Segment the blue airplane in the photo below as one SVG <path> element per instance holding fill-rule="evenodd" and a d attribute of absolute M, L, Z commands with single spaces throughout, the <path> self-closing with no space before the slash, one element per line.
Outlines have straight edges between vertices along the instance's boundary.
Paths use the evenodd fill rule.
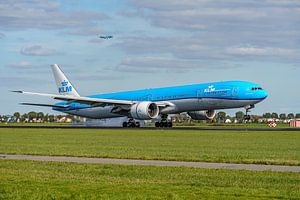
<path fill-rule="evenodd" d="M 177 114 L 187 112 L 192 119 L 199 120 L 210 120 L 214 118 L 218 109 L 246 108 L 246 118 L 249 119 L 248 111 L 254 107 L 254 105 L 262 101 L 269 95 L 262 87 L 257 84 L 243 81 L 230 81 L 188 85 L 150 89 L 93 95 L 84 97 L 79 94 L 56 63 L 52 68 L 59 94 L 49 94 L 19 91 L 12 91 L 17 93 L 45 96 L 61 101 L 53 105 L 32 103 L 21 103 L 24 105 L 43 106 L 52 107 L 53 110 L 84 117 L 98 119 L 120 117 L 128 116 L 129 120 L 123 124 L 124 127 L 131 126 L 129 127 L 140 126 L 135 120 L 157 120 L 156 127 L 172 127 L 172 122 L 168 121 L 168 115 L 173 114 Z"/>
<path fill-rule="evenodd" d="M 99 37 L 100 39 L 104 39 L 108 40 L 109 39 L 113 39 L 113 36 L 111 35 L 104 36 L 100 35 Z"/>

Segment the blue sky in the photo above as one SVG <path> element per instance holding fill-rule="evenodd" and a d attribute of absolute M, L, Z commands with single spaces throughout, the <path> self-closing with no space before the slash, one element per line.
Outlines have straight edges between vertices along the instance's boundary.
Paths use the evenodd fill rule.
<path fill-rule="evenodd" d="M 300 92 L 297 88 L 300 84 L 300 2 L 293 0 L 247 0 L 243 1 L 233 0 L 220 1 L 206 0 L 166 0 L 162 1 L 144 0 L 103 1 L 95 0 L 59 0 L 19 0 L 0 1 L 0 79 L 1 105 L 0 114 L 9 114 L 16 111 L 25 112 L 33 110 L 51 113 L 51 109 L 19 106 L 18 102 L 30 102 L 53 103 L 54 101 L 47 98 L 39 98 L 10 93 L 9 90 L 21 90 L 52 93 L 56 93 L 56 87 L 49 65 L 55 63 L 59 64 L 77 88 L 81 95 L 176 85 L 227 80 L 244 80 L 258 83 L 269 92 L 270 97 L 258 106 L 253 112 L 258 114 L 275 111 L 279 113 L 300 112 Z M 100 34 L 114 36 L 113 40 L 101 40 L 96 36 Z M 230 111 L 235 112 L 242 109 Z"/>

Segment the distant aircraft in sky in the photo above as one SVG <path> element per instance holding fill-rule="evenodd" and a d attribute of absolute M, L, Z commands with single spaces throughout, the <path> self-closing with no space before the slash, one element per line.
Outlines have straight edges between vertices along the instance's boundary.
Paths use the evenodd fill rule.
<path fill-rule="evenodd" d="M 99 38 L 103 39 L 107 39 L 105 40 L 109 39 L 113 39 L 113 36 L 111 35 L 99 35 Z"/>
<path fill-rule="evenodd" d="M 250 109 L 254 108 L 254 105 L 264 100 L 268 95 L 266 91 L 261 88 L 258 84 L 241 81 L 234 81 L 218 82 L 169 87 L 150 89 L 131 91 L 120 92 L 104 94 L 98 94 L 84 97 L 79 95 L 74 87 L 61 70 L 58 65 L 54 64 L 52 68 L 59 94 L 51 94 L 17 91 L 12 91 L 18 93 L 45 96 L 61 101 L 53 105 L 32 103 L 22 103 L 23 105 L 44 106 L 50 107 L 54 110 L 78 116 L 98 119 L 120 117 L 128 116 L 129 120 L 123 124 L 124 127 L 131 126 L 129 127 L 140 126 L 134 120 L 157 120 L 156 127 L 172 127 L 172 122 L 168 120 L 168 114 L 178 114 L 186 111 L 192 119 L 199 120 L 206 120 L 214 118 L 218 109 L 246 108 L 246 117 L 250 117 L 247 114 Z"/>

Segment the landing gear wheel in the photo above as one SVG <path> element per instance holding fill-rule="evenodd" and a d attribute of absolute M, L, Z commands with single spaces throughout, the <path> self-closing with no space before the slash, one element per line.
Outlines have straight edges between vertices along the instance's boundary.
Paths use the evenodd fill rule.
<path fill-rule="evenodd" d="M 122 126 L 125 127 L 129 127 L 133 128 L 136 127 L 140 127 L 140 122 L 136 122 L 134 119 L 130 119 L 126 122 L 123 122 Z"/>
<path fill-rule="evenodd" d="M 139 128 L 140 126 L 140 122 L 136 122 L 135 124 L 136 125 L 134 126 Z"/>
<path fill-rule="evenodd" d="M 160 128 L 158 127 L 163 128 L 171 128 L 173 126 L 172 122 L 156 122 L 155 125 L 155 127 Z"/>
<path fill-rule="evenodd" d="M 128 127 L 130 127 L 134 128 L 135 127 L 135 123 L 133 122 L 129 122 L 128 125 Z"/>
<path fill-rule="evenodd" d="M 156 128 L 160 127 L 160 122 L 155 122 L 155 127 L 158 127 Z"/>
<path fill-rule="evenodd" d="M 245 115 L 244 118 L 244 120 L 248 120 L 247 121 L 251 119 L 251 116 L 249 115 Z"/>

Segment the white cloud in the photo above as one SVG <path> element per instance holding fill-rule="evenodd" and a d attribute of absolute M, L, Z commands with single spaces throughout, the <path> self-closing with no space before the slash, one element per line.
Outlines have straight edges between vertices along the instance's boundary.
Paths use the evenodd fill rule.
<path fill-rule="evenodd" d="M 130 57 L 125 59 L 120 63 L 120 64 L 115 70 L 123 72 L 147 73 L 157 73 L 162 72 L 167 73 L 171 72 L 172 73 L 183 73 L 193 71 L 205 70 L 210 69 L 219 69 L 224 67 L 228 68 L 230 66 L 222 65 L 216 65 L 204 60 L 196 60 L 182 59 L 162 57 Z"/>
<path fill-rule="evenodd" d="M 272 48 L 268 47 L 264 48 L 252 47 L 231 47 L 233 48 L 229 48 L 225 51 L 229 54 L 236 55 L 243 55 L 248 56 L 246 55 L 253 56 L 291 56 L 295 56 L 296 54 L 295 50 L 290 49 L 276 48 Z"/>
<path fill-rule="evenodd" d="M 33 66 L 33 64 L 31 62 L 27 61 L 23 60 L 25 61 L 21 61 L 13 63 L 8 65 L 8 67 L 21 69 L 32 68 Z"/>
<path fill-rule="evenodd" d="M 49 48 L 41 46 L 42 45 L 29 45 L 31 46 L 26 46 L 21 49 L 20 53 L 27 56 L 49 56 L 58 54 L 58 52 L 54 49 Z"/>
<path fill-rule="evenodd" d="M 104 32 L 103 29 L 95 27 L 91 27 L 87 28 L 79 28 L 75 30 L 66 31 L 65 33 L 67 34 L 74 35 L 86 36 L 95 35 L 95 36 L 100 34 Z"/>
<path fill-rule="evenodd" d="M 109 17 L 99 12 L 91 11 L 73 11 L 63 10 L 63 8 L 59 1 L 41 0 L 27 0 L 23 1 L 15 0 L 11 0 L 9 1 L 0 1 L 0 29 L 5 30 L 22 30 L 31 28 L 42 29 L 70 29 L 75 33 L 80 33 L 84 29 L 90 28 L 95 26 L 99 20 L 103 20 Z"/>
<path fill-rule="evenodd" d="M 138 54 L 144 56 L 160 56 L 170 55 L 178 59 L 182 59 L 191 60 L 196 59 L 216 61 L 226 61 L 247 60 L 255 58 L 266 61 L 293 62 L 299 60 L 299 51 L 300 45 L 299 41 L 300 27 L 300 1 L 286 0 L 281 1 L 273 0 L 266 0 L 262 1 L 252 0 L 243 1 L 235 0 L 222 1 L 200 0 L 166 0 L 162 1 L 140 0 L 130 0 L 130 2 L 137 10 L 130 11 L 130 16 L 141 17 L 147 20 L 155 28 L 163 28 L 164 32 L 161 36 L 153 37 L 137 36 L 125 38 L 118 46 L 131 56 Z"/>

